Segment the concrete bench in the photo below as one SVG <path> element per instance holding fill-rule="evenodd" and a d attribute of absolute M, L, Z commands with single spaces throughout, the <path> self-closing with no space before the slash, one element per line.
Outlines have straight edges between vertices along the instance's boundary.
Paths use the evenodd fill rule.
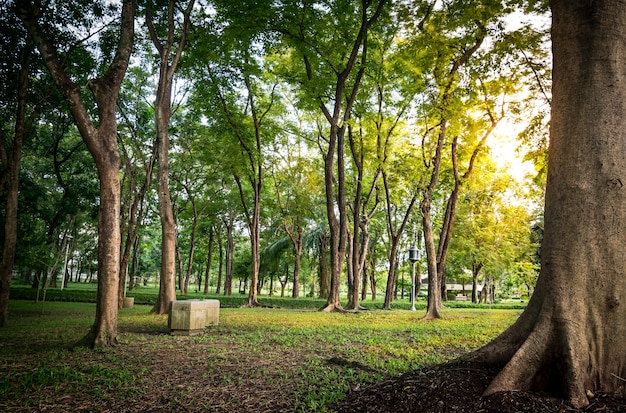
<path fill-rule="evenodd" d="M 455 297 L 455 301 L 467 301 L 467 296 L 462 294 L 457 294 Z"/>
<path fill-rule="evenodd" d="M 201 333 L 205 326 L 219 324 L 219 300 L 175 300 L 170 303 L 168 322 L 168 326 L 172 334 L 177 335 L 192 335 Z"/>

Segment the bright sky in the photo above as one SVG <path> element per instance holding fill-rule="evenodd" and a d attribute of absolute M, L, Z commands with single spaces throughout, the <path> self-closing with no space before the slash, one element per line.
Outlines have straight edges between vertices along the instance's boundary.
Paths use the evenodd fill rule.
<path fill-rule="evenodd" d="M 518 144 L 516 137 L 520 130 L 520 125 L 515 125 L 505 119 L 504 118 L 494 131 L 493 136 L 488 139 L 487 144 L 490 147 L 493 157 L 497 163 L 499 168 L 508 170 L 514 178 L 520 182 L 524 181 L 526 176 L 530 173 L 534 173 L 534 168 L 533 163 L 523 160 L 524 154 L 517 151 Z"/>

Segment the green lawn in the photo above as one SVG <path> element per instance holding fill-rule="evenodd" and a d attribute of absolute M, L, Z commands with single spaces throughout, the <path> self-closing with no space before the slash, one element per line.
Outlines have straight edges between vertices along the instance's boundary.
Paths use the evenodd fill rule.
<path fill-rule="evenodd" d="M 48 288 L 46 294 L 46 301 L 95 302 L 97 284 L 69 283 L 65 289 L 53 288 Z M 295 299 L 288 297 L 282 298 L 276 294 L 271 297 L 267 295 L 259 295 L 259 300 L 262 304 L 275 307 L 298 309 L 319 309 L 326 303 L 325 299 L 309 297 L 302 297 Z M 213 293 L 206 295 L 192 291 L 186 295 L 177 294 L 177 299 L 196 299 L 207 298 L 220 300 L 221 307 L 239 307 L 247 300 L 247 295 L 235 292 L 231 297 Z M 491 306 L 485 304 L 477 305 L 470 302 L 449 301 L 444 304 L 452 308 L 483 308 L 524 309 L 526 304 L 524 301 L 510 299 L 501 301 Z M 159 288 L 151 286 L 143 286 L 126 292 L 128 297 L 134 297 L 136 304 L 155 304 Z M 36 300 L 38 291 L 28 286 L 13 284 L 11 288 L 11 299 Z M 379 294 L 379 298 L 373 301 L 368 298 L 360 303 L 368 309 L 383 309 L 384 294 Z M 409 297 L 406 293 L 404 299 L 397 299 L 392 304 L 393 309 L 411 309 Z M 425 308 L 427 302 L 422 298 L 416 302 L 416 308 L 421 309 Z M 42 292 L 39 292 L 39 298 L 43 296 Z M 347 302 L 344 296 L 343 303 Z"/>
<path fill-rule="evenodd" d="M 331 412 L 329 405 L 340 400 L 350 388 L 454 358 L 489 341 L 514 321 L 520 310 L 477 308 L 448 308 L 442 310 L 443 320 L 425 321 L 421 319 L 425 311 L 375 310 L 341 314 L 302 309 L 268 308 L 251 309 L 225 308 L 220 309 L 220 325 L 206 328 L 202 335 L 193 337 L 171 336 L 167 329 L 167 316 L 152 315 L 147 304 L 119 311 L 119 347 L 103 350 L 72 349 L 71 345 L 85 333 L 93 321 L 95 307 L 94 303 L 47 302 L 42 316 L 40 304 L 25 300 L 12 300 L 10 304 L 10 325 L 0 331 L 0 411 L 29 411 L 39 409 L 49 411 L 138 411 L 154 409 L 161 411 L 258 412 L 267 411 Z"/>

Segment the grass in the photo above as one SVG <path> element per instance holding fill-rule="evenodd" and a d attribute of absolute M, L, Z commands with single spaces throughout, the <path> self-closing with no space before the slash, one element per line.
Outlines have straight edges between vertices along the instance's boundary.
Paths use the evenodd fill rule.
<path fill-rule="evenodd" d="M 96 284 L 74 283 L 69 283 L 65 289 L 55 288 L 48 288 L 46 296 L 46 302 L 64 301 L 69 302 L 88 302 L 95 303 L 96 297 Z M 325 305 L 326 300 L 312 297 L 301 297 L 297 299 L 277 296 L 259 295 L 258 299 L 262 304 L 276 307 L 296 309 L 319 309 Z M 236 293 L 230 296 L 212 293 L 205 295 L 200 292 L 192 291 L 185 295 L 177 294 L 177 299 L 219 299 L 221 308 L 237 308 L 244 304 L 248 295 Z M 474 304 L 470 302 L 449 301 L 444 304 L 451 308 L 489 308 L 512 309 L 523 309 L 527 305 L 522 300 L 500 300 L 494 305 L 480 304 Z M 144 286 L 126 292 L 128 297 L 134 297 L 135 304 L 144 304 L 153 305 L 156 301 L 158 287 Z M 37 290 L 27 286 L 13 284 L 11 289 L 10 295 L 12 299 L 27 300 L 35 300 L 37 296 Z M 383 297 L 376 300 L 367 299 L 361 303 L 366 309 L 383 309 Z M 410 302 L 407 294 L 404 299 L 395 300 L 391 306 L 395 309 L 410 309 Z M 416 309 L 425 309 L 426 300 L 417 300 Z"/>
<path fill-rule="evenodd" d="M 53 411 L 84 409 L 118 411 L 130 403 L 134 410 L 161 409 L 222 412 L 255 411 L 331 412 L 329 406 L 341 400 L 349 389 L 429 365 L 444 362 L 488 342 L 516 319 L 519 310 L 476 308 L 447 308 L 442 310 L 443 320 L 422 321 L 423 312 L 370 310 L 353 313 L 323 313 L 306 309 L 264 308 L 252 309 L 224 308 L 220 309 L 220 325 L 206 328 L 203 335 L 192 337 L 170 336 L 167 329 L 167 317 L 150 314 L 148 304 L 120 310 L 118 324 L 120 345 L 114 348 L 97 351 L 69 347 L 83 335 L 94 321 L 95 305 L 91 303 L 46 302 L 46 313 L 41 316 L 41 305 L 26 300 L 11 300 L 10 305 L 10 325 L 2 330 L 0 336 L 0 411 L 27 411 L 33 405 Z"/>

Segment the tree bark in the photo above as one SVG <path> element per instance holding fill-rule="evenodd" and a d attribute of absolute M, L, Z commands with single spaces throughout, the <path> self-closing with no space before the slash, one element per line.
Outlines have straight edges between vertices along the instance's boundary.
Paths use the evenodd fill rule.
<path fill-rule="evenodd" d="M 626 150 L 626 61 L 623 57 L 626 40 L 626 4 L 623 0 L 589 1 L 552 0 L 553 99 L 545 210 L 545 230 L 541 254 L 541 270 L 536 289 L 526 309 L 516 323 L 495 340 L 472 356 L 476 360 L 505 366 L 485 392 L 486 396 L 506 390 L 537 390 L 563 398 L 576 407 L 588 406 L 587 390 L 626 394 L 626 281 L 626 255 L 623 250 L 626 231 L 626 203 L 625 192 Z"/>

